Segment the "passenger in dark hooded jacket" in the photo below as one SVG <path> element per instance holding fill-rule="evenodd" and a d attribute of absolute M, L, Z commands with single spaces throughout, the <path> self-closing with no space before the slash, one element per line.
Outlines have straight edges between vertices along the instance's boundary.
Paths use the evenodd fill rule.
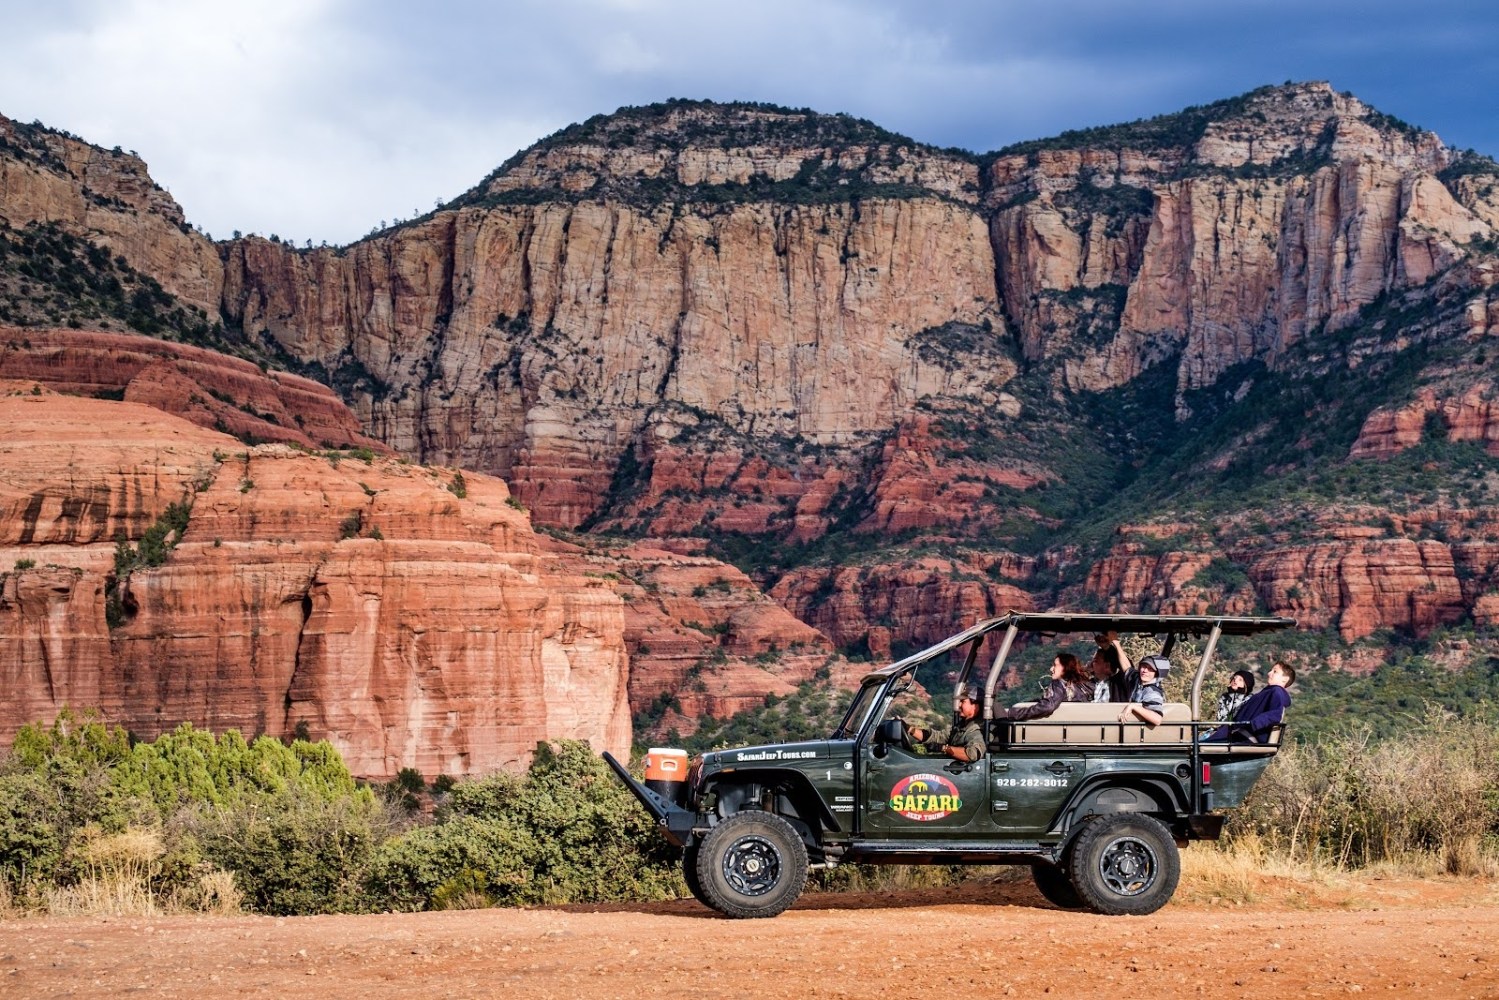
<path fill-rule="evenodd" d="M 1232 721 L 1237 710 L 1248 700 L 1254 689 L 1255 681 L 1253 674 L 1248 670 L 1241 670 L 1235 672 L 1230 678 L 1226 689 L 1218 700 L 1215 721 L 1224 722 Z"/>

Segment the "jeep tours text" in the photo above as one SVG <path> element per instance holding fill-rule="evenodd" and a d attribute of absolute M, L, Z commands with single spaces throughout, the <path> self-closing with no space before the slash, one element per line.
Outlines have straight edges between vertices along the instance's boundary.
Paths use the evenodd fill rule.
<path fill-rule="evenodd" d="M 1110 914 L 1147 914 L 1169 901 L 1179 878 L 1178 847 L 1196 839 L 1217 840 L 1225 818 L 1217 812 L 1240 804 L 1279 747 L 1279 725 L 1266 743 L 1204 742 L 1201 737 L 1218 724 L 1201 720 L 1201 687 L 1221 636 L 1247 636 L 1294 626 L 1289 618 L 1079 614 L 1015 613 L 987 620 L 916 654 L 867 674 L 839 726 L 824 740 L 711 751 L 688 764 L 682 751 L 652 751 L 669 770 L 648 767 L 644 784 L 608 753 L 603 757 L 683 853 L 684 877 L 695 898 L 729 917 L 774 917 L 793 903 L 804 887 L 809 865 L 848 863 L 937 864 L 1028 864 L 1040 892 L 1055 905 Z M 996 687 L 1017 636 L 1111 632 L 1164 636 L 1161 663 L 1182 635 L 1205 638 L 1187 704 L 1167 702 L 1160 725 L 1120 721 L 1118 704 L 1063 703 L 1048 717 L 1020 722 L 994 720 Z M 974 763 L 925 754 L 904 733 L 902 696 L 912 691 L 919 666 L 962 657 L 953 696 L 982 681 L 981 719 L 988 751 Z M 996 638 L 999 647 L 985 675 L 979 651 Z"/>

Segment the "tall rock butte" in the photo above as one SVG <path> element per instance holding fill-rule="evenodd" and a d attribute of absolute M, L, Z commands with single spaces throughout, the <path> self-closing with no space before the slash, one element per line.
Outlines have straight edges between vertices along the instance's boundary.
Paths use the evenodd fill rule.
<path fill-rule="evenodd" d="M 1171 118 L 1171 127 L 1123 126 L 1005 150 L 989 162 L 927 148 L 849 119 L 735 105 L 672 104 L 589 121 L 529 149 L 451 207 L 341 250 L 303 251 L 253 238 L 225 248 L 223 314 L 303 360 L 368 374 L 350 400 L 372 433 L 406 455 L 487 470 L 508 480 L 542 523 L 575 527 L 603 514 L 628 516 L 650 503 L 620 504 L 616 472 L 684 450 L 721 457 L 727 440 L 749 455 L 792 441 L 823 460 L 792 454 L 774 464 L 798 473 L 801 500 L 856 448 L 900 428 L 924 401 L 993 408 L 1023 362 L 1058 359 L 1069 389 L 1121 386 L 1157 363 L 1172 363 L 1181 392 L 1208 385 L 1250 359 L 1276 363 L 1312 330 L 1336 330 L 1382 297 L 1441 278 L 1474 288 L 1473 329 L 1488 330 L 1487 273 L 1466 267 L 1468 245 L 1491 234 L 1499 209 L 1493 188 L 1437 179 L 1458 158 L 1431 134 L 1400 126 L 1322 83 L 1274 88 Z"/>
<path fill-rule="evenodd" d="M 1167 373 L 1177 419 L 1191 418 L 1193 398 L 1230 375 L 1243 394 L 1242 366 L 1303 364 L 1322 338 L 1356 325 L 1386 301 L 1439 316 L 1407 339 L 1485 337 L 1498 330 L 1491 251 L 1499 199 L 1486 164 L 1321 83 L 1270 88 L 1172 116 L 1015 146 L 983 160 L 921 146 L 855 120 L 754 106 L 677 103 L 597 118 L 537 144 L 448 208 L 342 251 L 299 251 L 260 239 L 234 243 L 226 252 L 223 314 L 293 355 L 348 374 L 351 402 L 371 432 L 404 453 L 485 469 L 506 478 L 543 525 L 625 528 L 665 537 L 700 530 L 799 544 L 845 528 L 874 535 L 919 531 L 978 540 L 1014 517 L 1041 519 L 1023 491 L 1067 478 L 1044 443 L 985 458 L 971 443 L 1022 409 L 1011 389 L 1025 371 L 1049 371 L 1053 393 L 1103 392 Z M 1360 554 L 1369 542 L 1333 538 L 1320 566 L 1377 568 L 1322 571 L 1310 597 L 1288 600 L 1278 580 L 1288 554 L 1269 544 L 1208 553 L 1244 561 L 1253 587 L 1243 602 L 1340 624 L 1346 637 L 1458 619 L 1485 591 L 1492 568 L 1484 561 L 1458 601 L 1376 601 L 1381 571 Z M 827 602 L 828 572 L 792 573 L 776 586 L 787 606 L 841 642 L 870 627 L 909 642 L 935 639 L 948 623 L 897 614 L 885 589 L 915 564 L 868 574 L 850 599 L 873 616 Z M 1070 598 L 1134 607 L 1183 589 L 1158 567 L 1115 580 L 1098 573 Z M 978 587 L 979 600 L 928 594 L 930 604 L 986 613 L 1058 596 L 1020 576 L 1025 591 Z M 1229 595 L 1200 587 L 1180 600 L 1199 607 Z M 1395 440 L 1379 429 L 1397 418 L 1370 414 L 1369 442 Z M 1491 440 L 1499 431 L 1484 409 L 1472 434 Z"/>
<path fill-rule="evenodd" d="M 144 404 L 63 397 L 26 383 L 6 382 L 0 398 L 0 566 L 0 677 L 8 694 L 0 714 L 0 733 L 54 714 L 64 706 L 93 707 L 145 738 L 184 722 L 280 736 L 299 731 L 334 742 L 356 774 L 385 778 L 403 767 L 456 776 L 524 765 L 539 740 L 578 738 L 623 753 L 631 746 L 623 604 L 615 590 L 569 554 L 549 552 L 498 479 L 347 453 L 313 454 L 284 445 L 245 445 Z M 130 558 L 148 549 L 152 525 L 169 526 L 174 505 L 188 506 L 182 530 L 158 531 L 154 544 L 170 549 L 164 560 Z"/>

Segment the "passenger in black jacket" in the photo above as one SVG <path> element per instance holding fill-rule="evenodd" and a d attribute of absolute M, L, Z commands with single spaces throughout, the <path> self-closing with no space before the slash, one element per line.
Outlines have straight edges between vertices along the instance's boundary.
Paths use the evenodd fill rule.
<path fill-rule="evenodd" d="M 1052 714 L 1061 703 L 1071 701 L 1087 702 L 1092 700 L 1092 688 L 1083 674 L 1080 661 L 1075 655 L 1063 652 L 1055 658 L 1051 668 L 1049 683 L 1041 699 L 1033 704 L 997 710 L 994 716 L 996 720 L 1021 721 L 1046 717 Z"/>

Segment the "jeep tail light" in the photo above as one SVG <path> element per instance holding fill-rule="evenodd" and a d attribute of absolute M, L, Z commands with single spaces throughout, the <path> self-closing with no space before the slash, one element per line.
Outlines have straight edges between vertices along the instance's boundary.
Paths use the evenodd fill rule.
<path fill-rule="evenodd" d="M 1204 761 L 1201 765 L 1201 785 L 1206 786 L 1211 785 L 1211 763 Z"/>

